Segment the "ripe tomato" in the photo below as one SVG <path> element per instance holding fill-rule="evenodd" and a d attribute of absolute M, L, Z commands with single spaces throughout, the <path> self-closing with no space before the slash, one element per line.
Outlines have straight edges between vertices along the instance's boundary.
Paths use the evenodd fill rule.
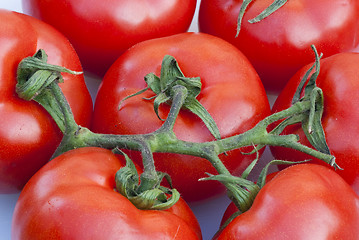
<path fill-rule="evenodd" d="M 359 53 L 340 53 L 321 60 L 321 66 L 320 73 L 317 79 L 317 85 L 323 90 L 324 96 L 324 112 L 322 118 L 322 123 L 328 145 L 332 155 L 336 157 L 337 164 L 345 170 L 337 171 L 354 189 L 359 194 L 359 145 L 358 138 L 359 130 L 355 124 L 359 118 L 359 110 L 357 106 L 357 100 L 359 97 L 358 71 L 359 65 Z M 273 112 L 279 111 L 286 108 L 291 105 L 291 100 L 297 87 L 305 72 L 309 69 L 309 65 L 299 71 L 289 82 L 277 99 L 273 107 Z M 271 147 L 271 151 L 276 159 L 299 161 L 306 159 L 314 159 L 305 154 L 292 150 L 279 147 Z M 285 134 L 293 133 L 298 134 L 300 138 L 300 142 L 310 147 L 310 145 L 301 128 L 297 125 L 288 126 L 284 131 Z M 313 160 L 314 162 L 326 165 L 328 165 L 319 160 Z"/>
<path fill-rule="evenodd" d="M 201 32 L 209 33 L 221 37 L 237 46 L 249 59 L 257 71 L 266 89 L 277 93 L 284 88 L 286 82 L 302 67 L 312 61 L 310 45 L 314 44 L 319 52 L 323 52 L 326 57 L 341 52 L 353 50 L 358 44 L 359 34 L 358 28 L 359 10 L 359 2 L 355 0 L 304 0 L 288 1 L 278 10 L 268 17 L 257 23 L 252 24 L 247 21 L 254 18 L 271 4 L 273 0 L 261 0 L 254 1 L 249 5 L 243 20 L 239 36 L 235 39 L 239 11 L 243 1 L 233 0 L 202 0 L 199 13 L 199 28 Z"/>
<path fill-rule="evenodd" d="M 29 16 L 4 10 L 0 10 L 0 17 L 0 95 L 0 193 L 7 193 L 19 191 L 33 174 L 48 161 L 62 138 L 61 132 L 45 109 L 38 104 L 20 99 L 15 92 L 17 66 L 22 59 L 34 55 L 40 47 L 45 50 L 48 55 L 48 63 L 62 66 L 72 70 L 81 71 L 81 65 L 75 52 L 66 38 L 49 25 Z M 86 86 L 82 75 L 72 75 L 63 73 L 64 82 L 60 85 L 69 102 L 77 122 L 83 126 L 88 126 L 91 119 L 92 109 L 92 100 Z"/>
<path fill-rule="evenodd" d="M 102 76 L 116 59 L 127 49 L 136 43 L 149 39 L 167 36 L 187 31 L 191 23 L 195 10 L 197 0 L 104 0 L 65 0 L 61 1 L 55 0 L 23 0 L 22 4 L 24 12 L 40 19 L 50 24 L 62 32 L 70 41 L 74 46 L 80 58 L 85 70 Z"/>
<path fill-rule="evenodd" d="M 346 182 L 337 174 L 331 169 L 315 164 L 301 164 L 286 168 L 280 172 L 268 183 L 262 188 L 255 199 L 251 208 L 234 219 L 221 231 L 216 235 L 214 239 L 237 239 L 260 240 L 264 239 L 268 240 L 295 239 L 314 239 L 318 240 L 339 239 L 344 239 L 351 240 L 358 239 L 359 231 L 357 227 L 359 223 L 359 198 Z M 234 211 L 233 205 L 230 205 L 229 210 Z"/>
<path fill-rule="evenodd" d="M 21 194 L 15 208 L 12 226 L 12 239 L 38 239 L 105 239 L 109 240 L 114 239 L 201 239 L 201 231 L 194 215 L 186 203 L 181 199 L 173 206 L 167 210 L 162 211 L 156 210 L 139 210 L 126 198 L 114 190 L 115 186 L 115 173 L 126 164 L 119 159 L 109 150 L 91 147 L 72 150 L 56 158 L 43 167 L 27 184 Z"/>
<path fill-rule="evenodd" d="M 94 132 L 128 134 L 141 134 L 153 132 L 164 123 L 156 117 L 153 107 L 153 102 L 142 98 L 155 95 L 150 90 L 141 95 L 128 99 L 122 103 L 120 111 L 118 106 L 123 98 L 147 87 L 143 77 L 151 72 L 160 77 L 161 63 L 165 55 L 170 55 L 177 59 L 179 66 L 186 77 L 201 77 L 202 89 L 197 99 L 211 115 L 217 124 L 222 138 L 241 133 L 251 128 L 258 122 L 269 114 L 270 108 L 266 94 L 257 74 L 244 55 L 233 46 L 220 38 L 201 33 L 184 33 L 168 37 L 146 41 L 138 44 L 131 48 L 118 59 L 106 74 L 96 98 L 92 128 Z M 154 153 L 156 169 L 168 173 L 172 178 L 174 186 L 186 200 L 198 200 L 207 198 L 224 191 L 223 186 L 219 183 L 212 181 L 197 182 L 199 178 L 206 177 L 205 172 L 217 173 L 207 160 L 197 157 L 166 153 Z M 180 140 L 203 142 L 215 140 L 199 117 L 186 110 L 181 110 L 174 127 L 174 132 Z M 251 151 L 252 148 L 231 151 L 220 157 L 229 170 L 236 174 L 241 173 L 253 159 L 254 155 L 241 155 L 242 151 Z M 159 114 L 163 119 L 167 116 L 169 105 L 161 104 Z M 130 156 L 137 163 L 141 162 L 141 156 L 133 151 Z"/>

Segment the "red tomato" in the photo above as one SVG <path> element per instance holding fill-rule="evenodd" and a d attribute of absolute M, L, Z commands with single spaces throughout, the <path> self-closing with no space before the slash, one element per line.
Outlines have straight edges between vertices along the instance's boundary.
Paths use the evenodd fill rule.
<path fill-rule="evenodd" d="M 247 211 L 236 218 L 220 232 L 216 235 L 214 239 L 236 239 L 259 240 L 264 239 L 268 240 L 295 239 L 313 239 L 318 240 L 341 239 L 351 240 L 358 239 L 359 233 L 358 225 L 359 223 L 359 198 L 346 182 L 337 174 L 332 170 L 328 168 L 314 164 L 300 164 L 288 168 L 282 171 L 261 189 L 254 201 L 252 207 Z"/>
<path fill-rule="evenodd" d="M 70 41 L 74 46 L 80 58 L 85 70 L 102 76 L 116 59 L 127 49 L 136 43 L 149 39 L 167 36 L 187 31 L 191 23 L 195 10 L 197 0 L 97 0 L 49 0 L 45 1 L 39 0 L 23 0 L 22 3 L 24 12 L 40 19 L 52 25 L 62 32 Z"/>
<path fill-rule="evenodd" d="M 176 58 L 180 67 L 186 77 L 201 77 L 202 89 L 197 99 L 211 115 L 217 124 L 222 138 L 241 133 L 251 128 L 258 122 L 269 114 L 269 103 L 263 87 L 257 74 L 244 55 L 233 46 L 220 38 L 201 33 L 185 33 L 168 37 L 146 41 L 131 48 L 118 59 L 106 74 L 98 93 L 96 100 L 92 128 L 96 132 L 126 134 L 141 134 L 153 132 L 164 123 L 157 118 L 153 108 L 153 102 L 142 98 L 153 96 L 152 91 L 148 91 L 144 94 L 131 98 L 122 103 L 121 110 L 118 109 L 120 101 L 127 96 L 145 88 L 144 76 L 152 72 L 159 76 L 163 57 L 168 54 Z M 172 178 L 174 186 L 186 200 L 197 200 L 204 199 L 222 192 L 224 188 L 221 184 L 213 181 L 198 182 L 199 178 L 206 177 L 205 172 L 217 173 L 208 160 L 197 157 L 166 153 L 154 153 L 155 165 L 159 171 L 167 172 Z M 197 142 L 204 142 L 214 140 L 209 131 L 198 117 L 186 110 L 182 110 L 175 124 L 174 131 L 178 138 L 182 140 Z M 231 151 L 220 157 L 231 172 L 239 175 L 249 164 L 255 156 L 242 155 L 241 151 L 251 151 L 252 148 Z M 159 114 L 163 119 L 167 116 L 169 105 L 161 104 Z M 132 151 L 131 158 L 137 162 L 141 162 L 141 156 Z"/>
<path fill-rule="evenodd" d="M 345 170 L 337 171 L 354 189 L 359 194 L 359 144 L 358 140 L 359 130 L 355 124 L 359 118 L 359 110 L 357 106 L 357 99 L 359 99 L 359 84 L 358 79 L 359 57 L 359 53 L 341 53 L 321 60 L 321 67 L 319 76 L 317 80 L 317 85 L 324 91 L 324 111 L 322 119 L 322 123 L 328 145 L 332 155 L 336 157 L 337 164 Z M 273 112 L 277 112 L 290 106 L 292 98 L 297 87 L 305 72 L 309 69 L 309 65 L 301 70 L 290 80 L 285 88 L 278 97 L 273 107 Z M 276 159 L 299 161 L 306 159 L 312 159 L 314 158 L 297 151 L 278 147 L 272 147 L 271 150 Z M 311 146 L 299 125 L 288 126 L 284 131 L 285 134 L 293 133 L 298 134 L 300 138 L 300 142 L 308 146 Z M 312 160 L 317 163 L 328 165 L 319 160 Z"/>
<path fill-rule="evenodd" d="M 359 2 L 355 0 L 303 0 L 289 1 L 273 14 L 258 23 L 250 24 L 248 20 L 254 18 L 271 4 L 273 0 L 254 1 L 249 6 L 242 22 L 242 26 L 239 36 L 235 39 L 239 10 L 243 1 L 235 0 L 202 0 L 199 13 L 199 28 L 201 32 L 209 33 L 221 37 L 237 46 L 249 59 L 257 71 L 266 89 L 277 93 L 284 88 L 285 84 L 299 69 L 313 60 L 310 47 L 313 43 L 319 52 L 323 52 L 326 57 L 337 53 L 351 50 L 358 45 L 359 33 L 358 29 L 359 9 Z"/>
<path fill-rule="evenodd" d="M 74 71 L 81 71 L 81 65 L 75 52 L 66 38 L 52 27 L 34 18 L 18 13 L 1 10 L 0 15 L 0 111 L 1 120 L 0 125 L 0 192 L 6 193 L 19 191 L 31 176 L 43 165 L 48 161 L 62 138 L 62 134 L 50 116 L 41 106 L 34 102 L 30 102 L 20 99 L 15 92 L 17 66 L 23 58 L 34 55 L 39 48 L 45 49 L 48 56 L 48 63 L 63 66 Z M 88 126 L 91 119 L 92 107 L 92 101 L 82 75 L 63 74 L 64 82 L 61 87 L 72 108 L 77 122 L 83 126 Z"/>
<path fill-rule="evenodd" d="M 119 160 L 111 151 L 99 148 L 82 148 L 67 152 L 51 161 L 30 179 L 21 194 L 15 208 L 12 226 L 12 239 L 44 240 L 59 239 L 110 239 L 201 239 L 201 233 L 198 222 L 187 204 L 181 199 L 172 207 L 166 211 L 152 210 L 139 210 L 126 198 L 114 190 L 115 186 L 115 175 L 118 170 L 125 165 L 124 161 Z"/>

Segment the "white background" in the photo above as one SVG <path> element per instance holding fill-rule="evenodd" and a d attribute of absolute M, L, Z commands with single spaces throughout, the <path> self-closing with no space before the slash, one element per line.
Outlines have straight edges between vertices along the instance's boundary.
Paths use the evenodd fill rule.
<path fill-rule="evenodd" d="M 230 202 L 226 196 L 221 196 L 214 199 L 208 200 L 204 202 L 190 204 L 200 223 L 202 230 L 204 240 L 210 239 L 218 229 L 221 218 L 224 211 Z M 19 194 L 0 194 L 0 240 L 10 240 L 11 230 L 11 222 L 13 210 L 15 206 Z M 11 10 L 20 12 L 22 11 L 21 4 L 21 0 L 0 0 L 0 8 L 3 8 Z M 99 82 L 97 79 L 94 79 L 90 76 L 85 75 L 86 80 L 93 97 Z M 197 25 L 198 9 L 200 0 L 198 0 L 197 10 L 191 26 L 189 31 L 198 31 Z M 267 149 L 264 156 L 265 160 L 271 158 L 270 154 Z M 266 162 L 263 158 L 262 160 L 262 161 Z"/>

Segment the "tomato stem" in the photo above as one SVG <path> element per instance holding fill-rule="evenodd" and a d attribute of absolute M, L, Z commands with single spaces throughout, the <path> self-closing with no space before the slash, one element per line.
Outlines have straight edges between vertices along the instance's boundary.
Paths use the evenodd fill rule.
<path fill-rule="evenodd" d="M 94 146 L 110 149 L 124 149 L 140 151 L 142 155 L 144 170 L 140 177 L 140 184 L 135 186 L 120 182 L 130 178 L 120 175 L 118 186 L 129 186 L 131 188 L 119 191 L 123 193 L 135 192 L 135 197 L 131 196 L 135 205 L 142 208 L 147 205 L 150 209 L 161 209 L 169 207 L 174 204 L 177 197 L 163 198 L 169 194 L 177 194 L 176 189 L 168 189 L 160 186 L 164 174 L 156 171 L 153 155 L 154 152 L 185 154 L 204 158 L 212 163 L 219 175 L 209 177 L 208 180 L 216 180 L 221 182 L 227 187 L 228 195 L 241 211 L 247 211 L 261 186 L 247 180 L 246 176 L 240 177 L 233 177 L 218 156 L 221 154 L 246 146 L 254 146 L 254 152 L 267 145 L 288 147 L 301 151 L 326 162 L 332 166 L 337 167 L 334 157 L 321 146 L 325 140 L 324 135 L 318 134 L 315 138 L 324 138 L 322 141 L 311 141 L 318 150 L 299 144 L 297 135 L 280 135 L 286 126 L 296 123 L 302 123 L 303 128 L 307 126 L 310 111 L 318 118 L 321 114 L 322 94 L 315 85 L 308 87 L 308 82 L 303 98 L 297 100 L 292 106 L 287 109 L 268 116 L 247 132 L 223 139 L 200 143 L 180 140 L 175 135 L 173 128 L 181 108 L 185 105 L 189 95 L 188 88 L 182 84 L 176 84 L 171 87 L 171 104 L 170 111 L 162 126 L 157 130 L 149 134 L 127 135 L 105 134 L 95 133 L 86 128 L 79 126 L 74 119 L 71 109 L 57 82 L 50 79 L 51 83 L 46 85 L 47 94 L 41 96 L 43 102 L 57 102 L 56 108 L 62 113 L 63 138 L 53 157 L 57 156 L 69 150 L 82 147 Z M 283 120 L 279 126 L 271 131 L 266 130 L 270 124 Z M 22 84 L 26 84 L 26 81 L 19 81 L 19 89 L 22 89 Z M 322 128 L 321 125 L 315 124 L 311 128 Z"/>

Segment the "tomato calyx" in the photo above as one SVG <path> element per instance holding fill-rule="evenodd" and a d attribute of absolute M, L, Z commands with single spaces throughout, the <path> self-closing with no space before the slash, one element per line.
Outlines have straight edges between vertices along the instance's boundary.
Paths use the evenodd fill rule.
<path fill-rule="evenodd" d="M 82 72 L 73 71 L 60 66 L 48 64 L 47 59 L 48 57 L 44 50 L 40 49 L 33 56 L 23 59 L 19 64 L 17 71 L 17 77 L 16 92 L 20 98 L 28 101 L 30 100 L 34 100 L 43 106 L 49 113 L 63 132 L 65 129 L 62 112 L 57 103 L 56 99 L 47 96 L 52 95 L 50 85 L 56 87 L 58 83 L 63 83 L 63 78 L 61 73 L 82 74 Z"/>
<path fill-rule="evenodd" d="M 320 58 L 322 57 L 322 53 L 320 56 L 313 45 L 312 48 L 315 54 L 316 58 L 315 62 L 312 66 L 306 73 L 303 78 L 292 100 L 292 104 L 302 101 L 309 101 L 311 105 L 309 112 L 309 117 L 301 120 L 303 130 L 307 138 L 312 145 L 318 150 L 324 153 L 330 154 L 329 148 L 325 139 L 325 135 L 321 121 L 324 109 L 324 103 L 323 91 L 316 84 L 316 80 L 320 72 Z M 300 99 L 300 94 L 304 88 L 305 95 Z M 309 77 L 310 72 L 315 68 L 315 72 Z M 306 87 L 304 86 L 307 81 Z M 335 166 L 339 168 L 339 166 Z"/>
<path fill-rule="evenodd" d="M 168 174 L 161 172 L 156 172 L 156 176 L 148 176 L 148 174 L 143 174 L 139 175 L 135 166 L 131 159 L 123 152 L 120 150 L 114 152 L 122 154 L 126 160 L 126 166 L 117 171 L 115 178 L 116 182 L 116 190 L 132 202 L 137 208 L 147 210 L 147 209 L 156 210 L 163 210 L 167 209 L 175 204 L 179 200 L 180 196 L 179 192 L 176 189 L 172 188 L 172 184 L 170 176 Z M 171 187 L 167 188 L 160 185 L 164 177 Z"/>
<path fill-rule="evenodd" d="M 280 8 L 285 4 L 286 4 L 288 0 L 276 0 L 270 5 L 254 18 L 247 21 L 250 23 L 255 23 L 259 22 L 272 14 Z M 237 38 L 241 29 L 242 21 L 245 13 L 249 5 L 253 0 L 244 0 L 241 6 L 240 11 L 238 16 L 237 25 L 237 31 L 236 36 Z"/>
<path fill-rule="evenodd" d="M 202 84 L 200 77 L 188 78 L 190 77 L 185 77 L 178 64 L 175 58 L 169 55 L 165 55 L 162 61 L 160 78 L 152 73 L 147 74 L 144 79 L 148 86 L 144 89 L 125 98 L 120 102 L 120 107 L 122 102 L 131 97 L 136 96 L 150 89 L 155 93 L 155 96 L 145 99 L 149 100 L 154 99 L 154 109 L 157 116 L 160 120 L 165 121 L 159 116 L 158 109 L 162 103 L 168 103 L 170 104 L 173 98 L 173 87 L 179 85 L 186 87 L 188 92 L 187 97 L 182 107 L 189 110 L 200 118 L 204 123 L 213 136 L 217 139 L 221 139 L 218 127 L 212 117 L 199 101 L 195 98 L 200 94 Z"/>
<path fill-rule="evenodd" d="M 301 162 L 288 161 L 280 160 L 273 160 L 266 164 L 260 173 L 256 182 L 253 182 L 248 179 L 249 174 L 253 171 L 259 159 L 258 149 L 255 148 L 257 155 L 256 159 L 245 169 L 241 176 L 235 176 L 227 174 L 222 174 L 214 175 L 207 173 L 208 177 L 200 179 L 200 181 L 214 180 L 220 182 L 226 186 L 228 190 L 228 195 L 229 197 L 239 210 L 239 212 L 235 213 L 235 216 L 245 212 L 250 209 L 252 205 L 254 200 L 261 189 L 262 189 L 266 182 L 266 178 L 268 173 L 269 167 L 273 165 L 289 165 L 308 162 L 310 160 L 306 160 Z M 231 220 L 229 220 L 223 227 L 229 224 Z M 235 219 L 234 218 L 229 219 Z"/>
<path fill-rule="evenodd" d="M 257 157 L 248 167 L 243 173 L 240 177 L 224 175 L 211 175 L 208 177 L 199 180 L 213 180 L 221 182 L 227 186 L 229 185 L 234 187 L 230 193 L 235 195 L 229 195 L 229 197 L 236 206 L 238 210 L 233 213 L 220 227 L 217 233 L 220 233 L 224 229 L 237 217 L 243 213 L 250 209 L 257 195 L 266 183 L 266 179 L 268 174 L 269 167 L 273 165 L 291 165 L 301 163 L 305 163 L 311 160 L 307 160 L 298 162 L 279 160 L 273 160 L 266 164 L 260 173 L 256 182 L 254 182 L 247 180 L 248 175 L 254 168 L 258 160 L 258 154 Z"/>

